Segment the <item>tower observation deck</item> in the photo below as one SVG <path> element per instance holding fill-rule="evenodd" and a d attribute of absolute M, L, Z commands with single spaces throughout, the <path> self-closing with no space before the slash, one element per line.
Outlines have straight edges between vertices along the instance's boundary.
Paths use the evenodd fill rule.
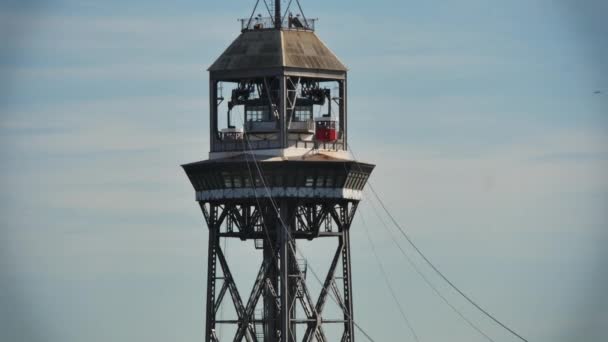
<path fill-rule="evenodd" d="M 355 341 L 349 230 L 364 188 L 374 166 L 353 160 L 348 150 L 347 101 L 347 68 L 315 33 L 315 20 L 307 19 L 296 1 L 299 14 L 292 14 L 277 0 L 272 4 L 265 4 L 270 16 L 255 15 L 258 4 L 250 18 L 241 20 L 241 34 L 208 69 L 210 78 L 210 151 L 208 160 L 182 165 L 193 186 L 209 232 L 205 341 L 291 342 L 296 341 Z M 252 242 L 251 247 L 259 252 L 259 271 L 246 299 L 240 291 L 222 245 L 224 238 Z M 336 243 L 321 279 L 319 293 L 313 293 L 310 286 L 309 267 L 298 246 L 300 240 L 313 244 L 321 238 L 335 239 Z M 238 317 L 224 321 L 219 315 L 219 307 L 230 300 Z M 323 312 L 328 301 L 334 301 L 340 312 L 338 318 Z M 219 336 L 218 328 L 227 325 L 234 326 L 235 336 Z"/>

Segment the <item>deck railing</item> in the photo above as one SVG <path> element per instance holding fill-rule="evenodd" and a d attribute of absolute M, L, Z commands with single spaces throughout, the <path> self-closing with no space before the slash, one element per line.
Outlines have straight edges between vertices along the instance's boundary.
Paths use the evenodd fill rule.
<path fill-rule="evenodd" d="M 274 149 L 278 149 L 282 148 L 280 141 L 276 140 L 254 140 L 246 141 L 242 138 L 240 139 L 231 139 L 218 141 L 215 143 L 213 152 L 231 152 L 251 150 Z M 288 148 L 296 148 L 315 149 L 329 151 L 336 151 L 345 150 L 345 145 L 341 140 L 329 142 L 296 140 L 288 140 Z"/>
<path fill-rule="evenodd" d="M 275 132 L 279 130 L 278 123 L 279 122 L 273 121 L 247 121 L 245 124 L 245 129 L 247 132 L 254 133 L 270 133 Z"/>
<path fill-rule="evenodd" d="M 314 133 L 315 131 L 315 123 L 312 119 L 307 121 L 293 121 L 289 123 L 288 131 L 299 132 Z"/>
<path fill-rule="evenodd" d="M 296 16 L 288 17 L 290 16 L 283 18 L 282 28 L 285 29 L 303 31 L 315 31 L 315 26 L 318 19 L 305 19 L 300 16 Z M 272 17 L 257 17 L 252 17 L 254 18 L 239 19 L 241 26 L 242 31 L 256 30 L 267 29 L 271 29 L 275 27 L 274 18 Z"/>

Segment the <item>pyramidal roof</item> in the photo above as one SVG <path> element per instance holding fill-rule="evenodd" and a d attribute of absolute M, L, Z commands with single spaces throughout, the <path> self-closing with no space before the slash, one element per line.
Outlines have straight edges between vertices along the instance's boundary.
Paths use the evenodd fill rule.
<path fill-rule="evenodd" d="M 230 71 L 275 68 L 289 68 L 332 71 L 344 72 L 348 69 L 337 57 L 318 37 L 313 31 L 278 30 L 248 30 L 243 32 L 213 64 L 208 70 L 212 72 L 217 71 Z"/>

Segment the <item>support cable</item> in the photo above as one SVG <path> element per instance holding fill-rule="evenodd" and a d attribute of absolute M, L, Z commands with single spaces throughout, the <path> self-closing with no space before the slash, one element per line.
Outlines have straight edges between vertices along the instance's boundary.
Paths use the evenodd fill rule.
<path fill-rule="evenodd" d="M 272 12 L 266 0 L 263 0 L 266 8 L 270 16 L 271 20 L 274 26 L 275 24 L 276 26 L 275 20 L 275 16 Z"/>
<path fill-rule="evenodd" d="M 433 270 L 438 275 L 453 289 L 457 292 L 472 305 L 485 315 L 487 317 L 519 339 L 524 342 L 528 342 L 528 340 L 523 337 L 498 319 L 488 311 L 484 309 L 461 290 L 440 271 L 426 256 L 417 246 L 412 239 L 399 224 L 383 202 L 370 181 L 368 185 L 372 193 L 391 221 L 416 252 Z M 350 145 L 347 145 L 355 161 L 357 161 L 355 154 Z"/>
<path fill-rule="evenodd" d="M 385 283 L 394 301 L 398 308 L 402 318 L 406 325 L 410 331 L 415 341 L 420 342 L 419 338 L 411 323 L 406 314 L 404 309 L 399 300 L 391 283 L 385 268 L 376 250 L 376 248 L 370 234 L 362 211 L 359 214 L 359 215 L 363 224 L 367 239 L 371 247 L 373 254 L 380 269 Z"/>
<path fill-rule="evenodd" d="M 251 15 L 248 21 L 247 25 L 247 29 L 249 29 L 251 27 L 251 23 L 257 9 L 260 0 L 257 0 Z"/>
<path fill-rule="evenodd" d="M 294 240 L 285 223 L 282 219 L 278 208 L 267 185 L 262 171 L 257 160 L 254 155 L 253 149 L 249 140 L 246 134 L 243 134 L 243 139 L 247 142 L 248 152 L 251 156 L 262 184 L 266 192 L 272 206 L 279 220 L 281 226 L 285 231 L 290 241 Z M 352 317 L 351 313 L 346 313 L 347 317 L 352 320 L 354 326 L 371 342 L 375 342 L 368 333 L 357 324 Z M 307 259 L 299 249 L 290 243 L 288 244 L 294 255 L 299 255 L 308 263 Z M 311 272 L 319 284 L 323 287 L 323 283 L 320 278 L 310 264 L 308 268 Z M 339 301 L 330 293 L 330 298 L 339 306 Z M 244 124 L 244 117 L 243 122 Z"/>
<path fill-rule="evenodd" d="M 285 18 L 286 18 L 290 8 L 293 0 L 289 0 L 289 2 L 286 7 L 283 17 L 281 18 L 281 22 L 284 22 Z"/>
<path fill-rule="evenodd" d="M 484 332 L 451 303 L 448 300 L 416 265 L 411 258 L 405 251 L 396 238 L 384 220 L 379 213 L 377 209 L 371 201 L 369 206 L 371 206 L 376 216 L 382 224 L 382 226 L 389 235 L 394 244 L 405 258 L 409 264 L 415 271 L 433 291 L 437 296 L 441 298 L 443 302 L 447 305 L 462 319 L 470 326 L 480 334 L 484 336 L 487 340 L 491 342 L 496 342 Z M 363 222 L 364 227 L 366 222 Z M 363 215 L 362 218 L 363 221 Z"/>
<path fill-rule="evenodd" d="M 305 15 L 299 0 L 296 0 L 296 2 L 304 20 L 306 26 L 308 27 L 308 20 Z"/>
<path fill-rule="evenodd" d="M 264 213 L 261 213 L 261 219 L 263 227 L 265 234 L 266 240 L 271 250 L 273 262 L 275 265 L 275 267 L 278 267 L 278 263 L 276 250 L 274 247 L 268 231 L 268 227 L 265 222 Z M 246 159 L 246 163 L 251 183 L 254 187 L 254 195 L 260 211 L 263 209 L 259 201 L 257 190 L 255 186 L 255 178 L 251 170 L 248 157 L 252 157 L 255 161 L 255 156 L 251 155 L 247 155 Z M 291 325 L 287 325 L 291 335 L 293 336 L 293 332 L 291 330 Z"/>
<path fill-rule="evenodd" d="M 274 247 L 268 231 L 268 227 L 265 221 L 264 213 L 258 197 L 257 190 L 255 183 L 255 178 L 253 175 L 248 157 L 250 157 L 255 161 L 255 156 L 252 154 L 246 154 L 246 158 L 245 158 L 250 181 L 254 189 L 254 196 L 257 204 L 260 211 L 260 217 L 265 234 L 266 240 L 268 244 L 272 254 L 273 263 L 275 267 L 278 267 L 277 253 Z M 289 332 L 293 337 L 293 333 L 291 330 L 291 325 L 288 325 Z M 246 148 L 245 143 L 245 139 L 243 139 L 243 147 Z M 241 118 L 244 127 L 244 115 Z"/>

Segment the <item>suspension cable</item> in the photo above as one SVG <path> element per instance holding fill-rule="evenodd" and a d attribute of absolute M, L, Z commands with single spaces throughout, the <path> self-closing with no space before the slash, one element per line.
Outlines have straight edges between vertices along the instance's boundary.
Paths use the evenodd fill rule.
<path fill-rule="evenodd" d="M 402 318 L 406 325 L 410 331 L 415 341 L 419 342 L 419 338 L 410 321 L 407 316 L 403 307 L 399 300 L 391 283 L 385 268 L 376 250 L 376 247 L 372 239 L 368 229 L 362 210 L 359 214 L 360 219 L 363 223 L 367 239 L 371 247 L 373 254 L 381 272 L 385 283 L 394 301 L 398 308 Z"/>
<path fill-rule="evenodd" d="M 489 342 L 496 342 L 469 319 L 458 309 L 451 303 L 448 300 L 437 288 L 419 268 L 399 243 L 395 236 L 379 213 L 373 202 L 370 201 L 370 206 L 374 213 L 381 223 L 381 225 L 389 235 L 394 244 L 405 258 L 409 264 L 415 271 L 442 301 L 447 305 L 462 319 L 471 327 L 486 338 Z M 364 217 L 361 215 L 362 221 Z M 365 227 L 365 222 L 363 222 L 363 223 Z"/>
<path fill-rule="evenodd" d="M 417 246 L 412 239 L 399 224 L 383 202 L 370 181 L 368 185 L 372 193 L 393 224 L 397 227 L 402 236 L 404 237 L 416 252 L 433 270 L 439 276 L 453 289 L 471 304 L 486 316 L 503 328 L 519 339 L 524 342 L 528 342 L 528 340 L 523 337 L 505 324 L 500 321 L 493 315 L 484 309 L 461 290 L 440 271 L 426 256 Z M 351 146 L 347 145 L 356 162 L 357 159 Z"/>

